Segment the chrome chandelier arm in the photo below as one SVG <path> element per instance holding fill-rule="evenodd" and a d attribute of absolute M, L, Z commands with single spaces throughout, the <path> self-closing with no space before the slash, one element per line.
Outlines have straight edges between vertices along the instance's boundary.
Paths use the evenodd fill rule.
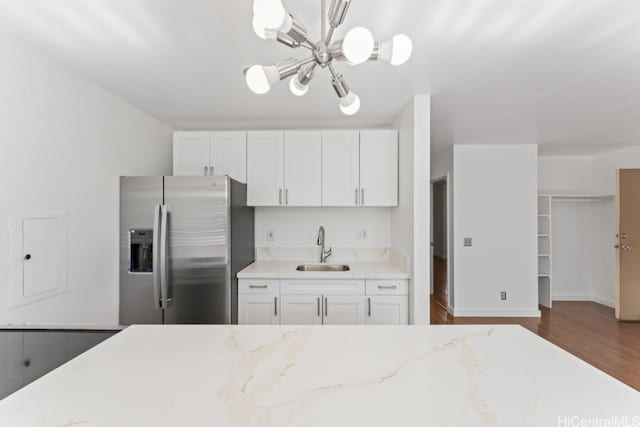
<path fill-rule="evenodd" d="M 343 23 L 346 17 L 351 1 L 352 0 L 332 0 L 332 2 L 327 16 L 330 26 L 325 36 L 323 31 L 324 40 L 326 44 L 330 44 L 335 29 Z"/>

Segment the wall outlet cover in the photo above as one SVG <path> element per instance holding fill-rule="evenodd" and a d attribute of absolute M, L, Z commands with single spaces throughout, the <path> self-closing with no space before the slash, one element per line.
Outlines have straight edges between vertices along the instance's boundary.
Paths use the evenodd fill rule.
<path fill-rule="evenodd" d="M 273 242 L 274 240 L 274 230 L 271 229 L 267 231 L 266 240 L 269 242 Z"/>
<path fill-rule="evenodd" d="M 368 236 L 368 234 L 366 229 L 361 229 L 357 231 L 357 240 L 367 240 Z"/>
<path fill-rule="evenodd" d="M 471 247 L 473 243 L 472 238 L 468 237 L 465 237 L 463 242 L 465 247 Z"/>

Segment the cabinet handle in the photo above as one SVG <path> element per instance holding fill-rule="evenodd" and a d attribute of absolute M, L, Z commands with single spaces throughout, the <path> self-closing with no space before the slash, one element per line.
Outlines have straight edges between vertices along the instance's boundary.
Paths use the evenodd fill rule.
<path fill-rule="evenodd" d="M 289 204 L 288 197 L 288 189 L 285 189 L 285 205 L 288 205 Z"/>
<path fill-rule="evenodd" d="M 321 315 L 320 306 L 321 302 L 321 298 L 319 296 L 317 299 L 317 316 L 320 317 Z"/>
<path fill-rule="evenodd" d="M 274 315 L 277 316 L 278 316 L 278 297 L 274 297 Z"/>
<path fill-rule="evenodd" d="M 378 289 L 382 290 L 387 289 L 393 290 L 397 289 L 397 285 L 392 285 L 388 286 L 378 285 Z"/>
<path fill-rule="evenodd" d="M 355 205 L 357 206 L 359 203 L 359 193 L 357 187 L 355 190 Z"/>
<path fill-rule="evenodd" d="M 279 189 L 279 205 L 282 205 L 282 189 Z"/>
<path fill-rule="evenodd" d="M 268 288 L 268 285 L 250 285 L 249 288 L 252 289 L 264 289 Z"/>
<path fill-rule="evenodd" d="M 369 297 L 367 298 L 368 302 L 368 316 L 371 317 L 371 298 Z"/>
<path fill-rule="evenodd" d="M 324 299 L 324 303 L 325 317 L 329 316 L 328 315 L 328 299 L 326 296 Z"/>
<path fill-rule="evenodd" d="M 204 168 L 204 176 L 207 176 L 208 174 L 208 168 L 206 165 Z"/>
<path fill-rule="evenodd" d="M 364 193 L 364 188 L 362 188 L 361 191 L 360 204 L 363 205 L 364 205 L 365 200 Z"/>

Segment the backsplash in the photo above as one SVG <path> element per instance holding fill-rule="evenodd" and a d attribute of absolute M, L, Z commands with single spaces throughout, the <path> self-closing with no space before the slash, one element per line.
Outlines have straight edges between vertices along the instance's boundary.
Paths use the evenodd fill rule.
<path fill-rule="evenodd" d="M 257 248 L 314 248 L 319 252 L 316 243 L 319 228 L 322 224 L 326 231 L 326 247 L 333 246 L 335 251 L 339 248 L 371 248 L 374 252 L 381 248 L 390 248 L 390 214 L 391 208 L 358 208 L 354 207 L 340 208 L 323 207 L 319 208 L 265 207 L 257 207 L 255 211 L 255 243 Z"/>
<path fill-rule="evenodd" d="M 256 247 L 256 259 L 259 261 L 294 261 L 319 262 L 320 258 L 320 246 L 314 246 L 312 247 Z M 388 262 L 390 259 L 390 248 L 360 248 L 332 247 L 332 254 L 327 261 L 329 263 L 344 262 Z"/>

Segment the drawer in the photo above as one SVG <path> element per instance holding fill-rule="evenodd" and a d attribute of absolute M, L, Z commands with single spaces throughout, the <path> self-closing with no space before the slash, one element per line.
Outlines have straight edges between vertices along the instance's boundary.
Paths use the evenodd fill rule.
<path fill-rule="evenodd" d="M 292 295 L 335 295 L 356 296 L 365 294 L 365 284 L 364 280 L 322 280 L 282 280 L 281 285 L 281 293 Z"/>
<path fill-rule="evenodd" d="M 408 295 L 408 280 L 366 280 L 366 295 Z"/>
<path fill-rule="evenodd" d="M 252 294 L 255 295 L 278 295 L 280 292 L 280 281 L 272 279 L 240 279 L 238 286 L 238 293 L 248 295 Z"/>

